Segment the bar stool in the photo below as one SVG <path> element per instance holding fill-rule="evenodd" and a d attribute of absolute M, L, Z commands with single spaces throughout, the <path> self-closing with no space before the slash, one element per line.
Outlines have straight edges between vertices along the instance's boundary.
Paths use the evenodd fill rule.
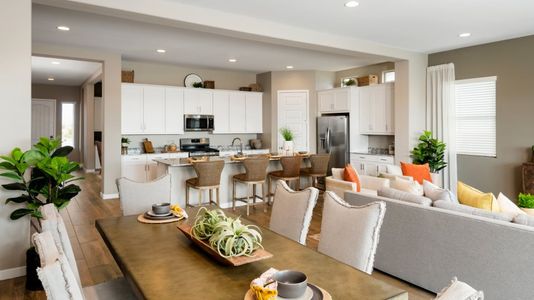
<path fill-rule="evenodd" d="M 232 179 L 233 183 L 232 199 L 233 205 L 233 209 L 235 211 L 236 201 L 241 201 L 246 203 L 247 212 L 247 216 L 249 215 L 250 205 L 252 205 L 254 209 L 256 205 L 256 198 L 260 198 L 267 205 L 267 199 L 265 196 L 265 189 L 264 185 L 267 177 L 267 168 L 269 164 L 269 158 L 265 157 L 259 157 L 257 158 L 246 158 L 243 163 L 246 173 L 234 175 Z M 247 185 L 247 196 L 238 198 L 236 195 L 236 183 L 242 183 Z M 260 183 L 262 190 L 262 197 L 258 197 L 256 194 L 256 186 Z M 250 203 L 250 198 L 249 189 L 252 185 L 252 199 L 253 203 Z M 264 208 L 264 212 L 268 212 L 266 206 Z"/>
<path fill-rule="evenodd" d="M 330 154 L 314 154 L 309 157 L 311 164 L 311 168 L 304 168 L 300 170 L 300 176 L 305 177 L 311 177 L 311 187 L 317 187 L 317 179 L 320 177 L 326 177 L 327 175 L 329 162 L 330 158 Z"/>
<path fill-rule="evenodd" d="M 272 204 L 272 198 L 273 194 L 271 192 L 272 180 L 283 180 L 289 185 L 289 181 L 295 181 L 296 185 L 295 190 L 299 191 L 300 181 L 300 168 L 302 160 L 302 156 L 285 156 L 280 158 L 280 162 L 282 166 L 282 170 L 270 172 L 268 178 L 268 192 L 270 197 L 270 201 Z"/>
<path fill-rule="evenodd" d="M 189 189 L 192 188 L 199 190 L 199 206 L 202 206 L 203 190 L 209 190 L 209 204 L 215 204 L 220 207 L 220 184 L 221 174 L 224 167 L 224 160 L 215 160 L 213 161 L 205 161 L 193 162 L 192 165 L 198 177 L 187 179 L 186 182 L 186 207 L 188 206 L 192 207 L 189 202 Z M 216 202 L 213 201 L 213 190 L 216 190 Z"/>

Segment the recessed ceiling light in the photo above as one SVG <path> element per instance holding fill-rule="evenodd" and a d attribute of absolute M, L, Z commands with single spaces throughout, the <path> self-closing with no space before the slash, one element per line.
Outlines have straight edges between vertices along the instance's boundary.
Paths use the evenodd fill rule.
<path fill-rule="evenodd" d="M 471 35 L 471 33 L 465 32 L 467 33 L 463 33 L 459 34 L 459 37 L 464 38 L 472 36 Z"/>
<path fill-rule="evenodd" d="M 49 81 L 53 81 L 56 80 L 52 77 L 49 77 L 48 80 Z"/>
<path fill-rule="evenodd" d="M 51 64 L 55 65 L 59 65 L 61 63 L 58 61 L 52 61 Z"/>
<path fill-rule="evenodd" d="M 70 29 L 69 27 L 62 25 L 58 26 L 57 25 L 57 29 L 63 31 L 69 31 Z"/>
<path fill-rule="evenodd" d="M 228 62 L 234 63 L 237 62 L 237 59 L 233 58 L 229 58 L 231 59 L 228 59 Z"/>
<path fill-rule="evenodd" d="M 166 53 L 166 50 L 164 49 L 157 49 L 156 51 L 159 53 Z"/>
<path fill-rule="evenodd" d="M 289 65 L 285 67 L 287 68 L 285 69 L 291 69 L 295 68 L 291 65 Z"/>
<path fill-rule="evenodd" d="M 360 4 L 356 1 L 349 1 L 345 3 L 345 7 L 352 8 L 356 7 Z"/>

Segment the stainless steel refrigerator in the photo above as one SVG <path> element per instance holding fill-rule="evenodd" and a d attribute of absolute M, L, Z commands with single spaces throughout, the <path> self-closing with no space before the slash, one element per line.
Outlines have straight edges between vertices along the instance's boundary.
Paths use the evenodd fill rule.
<path fill-rule="evenodd" d="M 317 144 L 318 153 L 331 153 L 328 172 L 330 174 L 332 168 L 342 168 L 350 162 L 349 153 L 349 121 L 347 116 L 343 115 L 334 115 L 330 116 L 322 116 L 317 118 Z"/>

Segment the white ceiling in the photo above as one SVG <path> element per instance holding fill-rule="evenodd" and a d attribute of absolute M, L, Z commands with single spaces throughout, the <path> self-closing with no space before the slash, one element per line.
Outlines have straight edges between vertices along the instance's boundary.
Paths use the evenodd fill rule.
<path fill-rule="evenodd" d="M 419 52 L 428 53 L 534 34 L 534 1 L 530 0 L 399 0 L 357 0 L 360 5 L 355 8 L 345 8 L 344 3 L 349 0 L 226 0 L 167 0 L 189 5 L 197 6 L 239 14 L 299 27 L 372 41 L 398 48 Z M 468 32 L 473 35 L 469 38 L 459 38 L 458 34 Z"/>
<path fill-rule="evenodd" d="M 99 48 L 121 53 L 126 60 L 148 61 L 215 68 L 241 70 L 257 72 L 285 70 L 287 65 L 293 65 L 295 70 L 316 70 L 335 71 L 387 61 L 384 57 L 362 54 L 356 56 L 330 53 L 263 42 L 241 39 L 209 33 L 118 18 L 34 4 L 32 14 L 32 29 L 33 41 L 82 47 Z M 56 30 L 57 25 L 65 25 L 70 27 L 70 31 L 64 32 Z M 166 54 L 158 54 L 155 50 L 162 48 L 166 50 Z M 228 63 L 229 58 L 236 58 L 238 63 Z"/>
<path fill-rule="evenodd" d="M 101 68 L 101 63 L 94 62 L 60 59 L 48 57 L 44 57 L 32 56 L 32 83 L 71 86 L 80 86 Z M 55 78 L 52 82 L 48 78 Z"/>

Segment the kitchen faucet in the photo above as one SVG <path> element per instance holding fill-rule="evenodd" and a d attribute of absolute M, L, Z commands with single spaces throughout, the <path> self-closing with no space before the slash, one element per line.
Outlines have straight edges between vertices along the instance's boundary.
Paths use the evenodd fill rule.
<path fill-rule="evenodd" d="M 240 146 L 240 151 L 237 153 L 242 155 L 243 153 L 243 145 L 242 140 L 238 137 L 237 137 L 233 139 L 231 146 L 233 147 L 236 140 L 239 140 Z"/>

